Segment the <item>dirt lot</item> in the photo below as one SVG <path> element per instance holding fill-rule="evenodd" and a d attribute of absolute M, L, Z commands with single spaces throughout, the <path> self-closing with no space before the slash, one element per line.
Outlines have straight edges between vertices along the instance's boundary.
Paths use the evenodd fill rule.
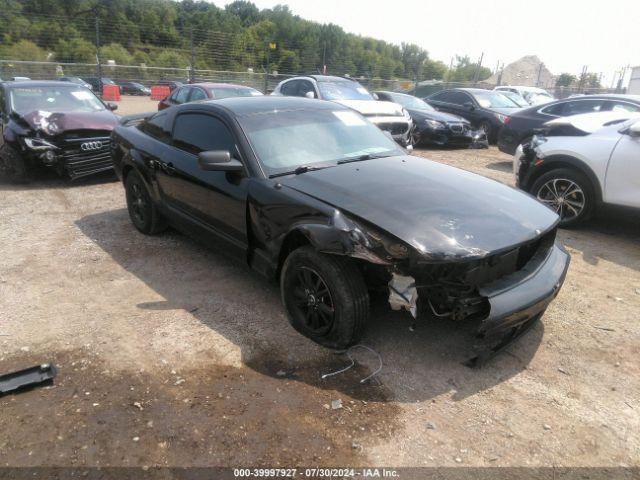
<path fill-rule="evenodd" d="M 346 358 L 322 349 L 294 332 L 283 314 L 277 286 L 265 282 L 242 265 L 229 261 L 223 252 L 210 251 L 172 230 L 156 238 L 136 233 L 127 216 L 122 187 L 111 174 L 73 183 L 45 175 L 25 187 L 0 184 L 0 372 L 52 360 L 60 370 L 54 386 L 0 398 L 0 465 L 235 466 L 248 465 L 539 466 L 638 466 L 640 458 L 640 327 L 640 222 L 638 216 L 609 211 L 580 230 L 560 231 L 559 239 L 573 255 L 564 289 L 536 327 L 482 370 L 471 370 L 460 363 L 468 357 L 469 332 L 448 323 L 419 324 L 412 332 L 409 314 L 388 312 L 384 304 L 376 305 L 364 342 L 381 354 L 385 366 L 375 383 L 360 385 L 357 381 L 377 366 L 374 356 L 359 353 L 359 369 L 322 381 L 320 376 L 348 363 Z M 491 150 L 420 150 L 416 154 L 510 183 L 510 157 Z M 154 109 L 155 103 L 145 99 L 124 99 L 119 113 Z M 332 410 L 331 401 L 341 399 L 343 408 Z"/>

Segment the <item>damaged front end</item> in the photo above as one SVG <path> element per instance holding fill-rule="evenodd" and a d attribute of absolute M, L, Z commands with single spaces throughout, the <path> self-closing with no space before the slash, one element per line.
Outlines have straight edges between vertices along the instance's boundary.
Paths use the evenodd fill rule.
<path fill-rule="evenodd" d="M 429 319 L 440 318 L 457 322 L 480 321 L 476 337 L 476 352 L 466 364 L 470 366 L 480 366 L 504 347 L 524 333 L 541 317 L 548 305 L 556 296 L 564 280 L 569 263 L 569 256 L 566 251 L 555 243 L 555 228 L 534 240 L 502 252 L 469 261 L 456 261 L 432 263 L 419 259 L 388 266 L 389 281 L 388 286 L 390 307 L 394 310 L 407 310 L 415 319 L 422 318 Z"/>

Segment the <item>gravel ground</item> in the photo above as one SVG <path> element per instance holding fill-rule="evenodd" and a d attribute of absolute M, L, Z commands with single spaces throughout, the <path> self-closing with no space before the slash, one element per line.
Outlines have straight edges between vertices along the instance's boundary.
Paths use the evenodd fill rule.
<path fill-rule="evenodd" d="M 446 322 L 420 323 L 412 332 L 409 314 L 388 312 L 384 304 L 375 305 L 364 343 L 379 352 L 385 365 L 374 383 L 360 385 L 358 380 L 377 367 L 377 359 L 365 353 L 357 354 L 359 368 L 323 381 L 320 376 L 348 363 L 346 358 L 324 350 L 294 332 L 284 316 L 277 287 L 262 280 L 251 271 L 173 231 L 156 237 L 143 237 L 129 224 L 122 187 L 111 174 L 72 183 L 44 174 L 26 187 L 0 183 L 0 244 L 0 372 L 51 360 L 60 368 L 54 386 L 0 398 L 0 466 L 139 466 L 342 465 L 379 466 L 639 466 L 640 385 L 638 313 L 640 309 L 640 223 L 637 215 L 608 211 L 581 229 L 559 232 L 559 239 L 573 256 L 565 285 L 540 324 L 481 370 L 471 370 L 460 363 L 467 358 L 470 330 Z M 417 150 L 415 154 L 510 183 L 510 159 L 493 148 L 486 150 Z M 155 101 L 124 98 L 119 113 L 154 110 Z M 331 408 L 334 400 L 341 400 L 341 408 Z"/>

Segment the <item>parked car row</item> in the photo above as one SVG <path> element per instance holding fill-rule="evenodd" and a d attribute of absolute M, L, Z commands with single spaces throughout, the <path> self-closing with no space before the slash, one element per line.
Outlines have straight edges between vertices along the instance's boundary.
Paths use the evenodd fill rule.
<path fill-rule="evenodd" d="M 282 84 L 275 95 L 243 94 L 220 99 L 212 86 L 214 100 L 188 102 L 200 86 L 188 85 L 187 101 L 152 113 L 117 119 L 111 109 L 88 89 L 69 82 L 1 83 L 0 88 L 2 131 L 0 168 L 13 179 L 24 180 L 29 162 L 40 162 L 75 177 L 113 167 L 122 182 L 131 223 L 143 234 L 158 234 L 169 225 L 198 238 L 227 255 L 234 256 L 264 276 L 280 283 L 284 308 L 293 327 L 316 342 L 331 348 L 344 348 L 357 342 L 367 326 L 370 291 L 386 291 L 390 308 L 407 310 L 414 318 L 477 322 L 479 347 L 470 364 L 481 363 L 533 326 L 562 287 L 570 257 L 555 241 L 558 215 L 530 196 L 489 179 L 419 157 L 409 156 L 394 140 L 393 124 L 404 125 L 395 135 L 410 135 L 411 120 L 407 109 L 384 98 L 377 100 L 355 81 L 311 76 L 313 89 L 303 93 L 305 84 Z M 458 123 L 456 117 L 436 112 L 417 104 L 448 128 Z M 295 86 L 296 95 L 286 95 Z"/>

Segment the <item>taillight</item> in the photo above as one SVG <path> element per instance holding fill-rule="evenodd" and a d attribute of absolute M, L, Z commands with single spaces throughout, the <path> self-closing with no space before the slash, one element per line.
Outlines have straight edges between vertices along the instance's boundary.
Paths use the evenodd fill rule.
<path fill-rule="evenodd" d="M 509 123 L 511 119 L 511 117 L 507 116 L 506 115 L 503 123 L 503 125 L 505 125 L 509 124 Z"/>

